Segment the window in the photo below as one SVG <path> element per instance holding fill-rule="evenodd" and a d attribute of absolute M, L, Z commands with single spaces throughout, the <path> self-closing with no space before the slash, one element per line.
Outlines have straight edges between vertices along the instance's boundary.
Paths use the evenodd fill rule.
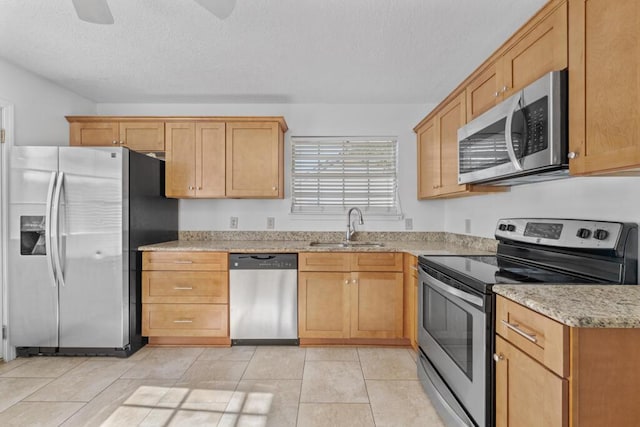
<path fill-rule="evenodd" d="M 388 138 L 340 138 L 292 137 L 292 213 L 343 213 L 347 209 L 354 206 L 360 207 L 363 211 L 374 215 L 401 216 L 398 194 L 397 175 L 397 140 Z"/>

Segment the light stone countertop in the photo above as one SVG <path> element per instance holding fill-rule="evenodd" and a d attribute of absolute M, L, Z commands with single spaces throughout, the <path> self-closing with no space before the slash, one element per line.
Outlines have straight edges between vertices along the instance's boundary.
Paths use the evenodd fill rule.
<path fill-rule="evenodd" d="M 584 328 L 640 328 L 640 285 L 571 285 L 567 284 L 525 285 L 517 285 L 501 284 L 492 286 L 494 292 L 568 326 Z"/>
<path fill-rule="evenodd" d="M 375 241 L 382 243 L 382 247 L 362 247 L 332 248 L 311 246 L 309 241 L 256 240 L 178 240 L 139 247 L 139 251 L 207 251 L 253 253 L 317 252 L 405 252 L 415 255 L 457 255 L 470 254 L 479 255 L 490 254 L 491 252 L 459 244 L 446 242 L 418 241 Z"/>

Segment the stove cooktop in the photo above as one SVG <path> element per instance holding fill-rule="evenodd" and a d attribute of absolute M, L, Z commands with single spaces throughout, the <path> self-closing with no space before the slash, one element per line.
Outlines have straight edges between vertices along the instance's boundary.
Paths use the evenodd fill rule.
<path fill-rule="evenodd" d="M 490 292 L 492 285 L 502 283 L 507 284 L 521 284 L 594 283 L 601 283 L 588 278 L 576 276 L 533 266 L 496 256 L 460 256 L 456 255 L 442 256 L 434 256 L 428 255 L 419 257 L 419 263 L 473 287 L 477 290 L 484 293 Z"/>

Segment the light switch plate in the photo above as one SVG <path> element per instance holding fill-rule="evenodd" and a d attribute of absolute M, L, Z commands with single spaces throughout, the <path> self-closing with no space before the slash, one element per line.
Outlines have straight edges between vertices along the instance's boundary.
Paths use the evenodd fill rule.
<path fill-rule="evenodd" d="M 411 218 L 405 218 L 405 230 L 413 230 L 413 219 Z"/>
<path fill-rule="evenodd" d="M 230 229 L 237 229 L 238 227 L 238 217 L 236 217 L 232 216 L 231 218 L 230 216 Z"/>
<path fill-rule="evenodd" d="M 275 217 L 267 217 L 267 223 L 266 228 L 270 230 L 273 230 L 275 227 Z"/>
<path fill-rule="evenodd" d="M 464 225 L 465 231 L 465 233 L 469 234 L 471 231 L 471 219 L 465 219 Z"/>

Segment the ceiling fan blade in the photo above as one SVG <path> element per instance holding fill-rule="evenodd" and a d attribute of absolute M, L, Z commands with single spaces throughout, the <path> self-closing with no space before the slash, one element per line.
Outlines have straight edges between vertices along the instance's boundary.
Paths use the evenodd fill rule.
<path fill-rule="evenodd" d="M 219 18 L 224 19 L 230 15 L 234 9 L 237 0 L 195 0 L 197 3 Z"/>
<path fill-rule="evenodd" d="M 74 7 L 79 18 L 84 21 L 99 24 L 113 24 L 114 20 L 106 0 L 72 0 Z"/>

